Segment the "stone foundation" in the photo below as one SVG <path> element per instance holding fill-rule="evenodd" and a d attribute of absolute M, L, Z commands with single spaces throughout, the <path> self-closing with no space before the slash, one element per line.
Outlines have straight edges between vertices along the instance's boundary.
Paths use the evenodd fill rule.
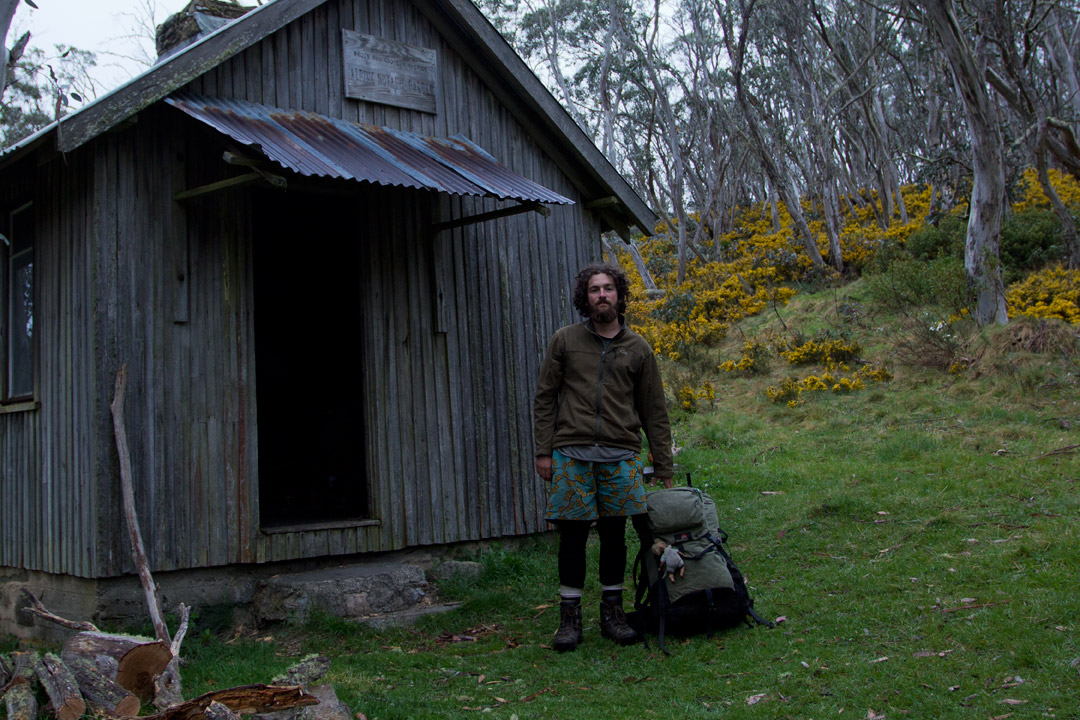
<path fill-rule="evenodd" d="M 201 614 L 194 631 L 241 625 L 250 626 L 282 621 L 303 621 L 315 610 L 383 625 L 419 616 L 439 608 L 433 582 L 450 577 L 478 577 L 480 565 L 451 559 L 456 555 L 482 553 L 488 543 L 472 543 L 397 552 L 258 565 L 254 564 L 154 573 L 164 612 L 174 614 L 181 601 Z M 12 635 L 19 639 L 53 643 L 62 641 L 72 632 L 27 613 L 22 588 L 30 589 L 49 611 L 70 620 L 88 620 L 103 629 L 130 630 L 150 625 L 144 592 L 136 575 L 91 579 L 0 567 L 0 635 Z M 504 539 L 501 544 L 516 542 Z"/>

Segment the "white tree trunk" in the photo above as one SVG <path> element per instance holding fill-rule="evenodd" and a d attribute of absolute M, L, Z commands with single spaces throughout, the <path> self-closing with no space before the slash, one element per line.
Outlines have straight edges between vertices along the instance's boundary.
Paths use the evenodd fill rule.
<path fill-rule="evenodd" d="M 19 0 L 0 0 L 0 97 L 1 99 L 8 84 L 7 79 L 8 64 L 9 52 L 6 46 L 6 40 L 9 29 L 18 4 Z"/>
<path fill-rule="evenodd" d="M 996 107 L 991 98 L 985 80 L 985 65 L 963 37 L 950 0 L 922 0 L 953 74 L 955 84 L 965 106 L 972 149 L 973 183 L 965 248 L 965 265 L 976 295 L 975 320 L 982 325 L 993 323 L 1004 324 L 1008 322 L 1002 273 L 999 255 L 1000 235 L 1005 203 L 1005 182 L 1003 158 L 1003 144 Z"/>

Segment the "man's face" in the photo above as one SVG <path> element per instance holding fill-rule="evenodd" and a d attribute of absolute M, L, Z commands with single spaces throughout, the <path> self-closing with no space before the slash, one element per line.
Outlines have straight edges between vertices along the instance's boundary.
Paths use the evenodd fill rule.
<path fill-rule="evenodd" d="M 618 295 L 614 279 L 605 273 L 599 273 L 591 277 L 588 283 L 588 304 L 591 319 L 595 322 L 606 323 L 614 321 L 617 317 Z"/>

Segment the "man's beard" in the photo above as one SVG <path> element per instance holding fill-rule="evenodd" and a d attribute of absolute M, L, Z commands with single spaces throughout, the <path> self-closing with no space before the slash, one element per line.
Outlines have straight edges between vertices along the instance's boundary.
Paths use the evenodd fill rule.
<path fill-rule="evenodd" d="M 603 324 L 613 322 L 617 317 L 617 309 L 614 305 L 608 304 L 603 307 L 592 306 L 590 309 L 590 317 L 594 323 L 598 323 Z"/>

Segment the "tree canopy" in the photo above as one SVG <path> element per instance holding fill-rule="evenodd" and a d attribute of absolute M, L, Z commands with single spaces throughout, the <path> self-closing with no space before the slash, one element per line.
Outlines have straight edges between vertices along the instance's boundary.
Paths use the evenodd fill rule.
<path fill-rule="evenodd" d="M 1080 47 L 1080 8 L 1075 0 L 982 0 L 957 5 L 951 0 L 769 0 L 476 0 L 606 154 L 663 218 L 661 229 L 677 244 L 680 282 L 689 256 L 718 259 L 723 250 L 719 242 L 741 208 L 758 201 L 770 204 L 775 228 L 778 201 L 790 212 L 798 243 L 815 268 L 845 268 L 838 237 L 841 212 L 870 209 L 881 228 L 909 222 L 901 185 L 923 182 L 932 188 L 930 222 L 959 205 L 971 205 L 966 267 L 980 295 L 979 316 L 985 322 L 1002 321 L 1003 289 L 995 266 L 1001 214 L 1025 167 L 1038 167 L 1045 193 L 1056 199 L 1044 170 L 1056 166 L 1080 178 L 1078 51 Z M 1069 211 L 1054 201 L 1069 238 L 1069 261 L 1080 264 L 1080 247 Z M 820 253 L 804 213 L 823 218 L 827 245 Z"/>

